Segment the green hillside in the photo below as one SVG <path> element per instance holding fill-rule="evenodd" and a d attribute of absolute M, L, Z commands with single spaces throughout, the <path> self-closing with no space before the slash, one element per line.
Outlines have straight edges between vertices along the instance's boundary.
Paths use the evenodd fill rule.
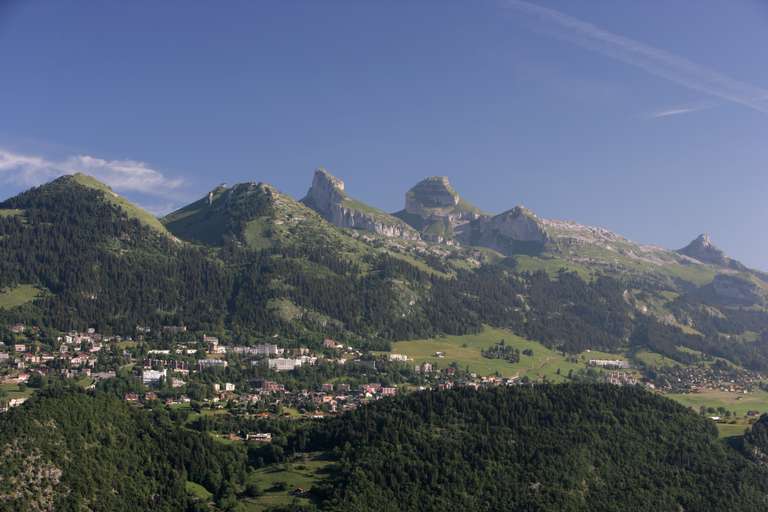
<path fill-rule="evenodd" d="M 90 176 L 80 173 L 78 173 L 64 179 L 69 179 L 73 182 L 85 187 L 102 192 L 105 199 L 119 208 L 124 211 L 128 218 L 135 219 L 147 226 L 163 234 L 167 234 L 167 230 L 155 216 L 137 206 L 114 192 L 110 187 Z"/>
<path fill-rule="evenodd" d="M 763 510 L 768 486 L 768 471 L 719 439 L 714 424 L 671 401 L 631 387 L 584 385 L 548 385 L 531 387 L 499 388 L 477 392 L 463 388 L 447 392 L 424 392 L 377 402 L 343 417 L 323 422 L 313 435 L 312 449 L 345 446 L 320 508 L 328 511 L 389 512 L 460 510 L 487 511 L 514 511 L 518 510 L 595 512 L 625 510 L 654 512 L 659 511 Z"/>

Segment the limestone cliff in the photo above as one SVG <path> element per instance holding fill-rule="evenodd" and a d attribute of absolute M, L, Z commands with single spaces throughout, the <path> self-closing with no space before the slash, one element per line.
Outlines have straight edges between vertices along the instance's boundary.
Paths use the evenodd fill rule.
<path fill-rule="evenodd" d="M 411 240 L 417 240 L 421 237 L 416 231 L 403 221 L 375 208 L 369 206 L 348 196 L 346 192 L 344 182 L 321 168 L 315 171 L 312 185 L 302 202 L 319 213 L 327 220 L 338 227 L 365 230 L 389 237 L 401 238 Z"/>
<path fill-rule="evenodd" d="M 463 200 L 451 185 L 447 177 L 436 176 L 423 179 L 406 193 L 405 209 L 393 214 L 421 232 L 423 238 L 431 241 L 442 242 L 453 239 L 458 229 L 467 223 L 485 216 L 479 209 Z"/>
<path fill-rule="evenodd" d="M 512 209 L 492 217 L 483 217 L 474 221 L 459 233 L 459 240 L 466 244 L 487 247 L 508 255 L 519 253 L 537 253 L 542 251 L 549 238 L 547 233 L 542 225 L 542 221 L 534 213 L 522 206 L 517 206 Z"/>

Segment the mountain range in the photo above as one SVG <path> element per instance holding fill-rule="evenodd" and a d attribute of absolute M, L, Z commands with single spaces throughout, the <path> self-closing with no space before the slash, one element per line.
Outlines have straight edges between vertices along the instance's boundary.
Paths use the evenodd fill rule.
<path fill-rule="evenodd" d="M 0 248 L 6 256 L 0 264 L 0 320 L 30 322 L 57 329 L 96 326 L 104 332 L 132 332 L 139 326 L 181 325 L 235 337 L 283 336 L 316 339 L 329 335 L 360 343 L 376 344 L 388 340 L 477 331 L 487 324 L 510 328 L 551 346 L 573 351 L 588 348 L 625 349 L 636 344 L 653 344 L 656 350 L 682 360 L 713 354 L 756 367 L 768 366 L 768 276 L 726 256 L 705 234 L 678 251 L 638 244 L 606 229 L 541 217 L 520 205 L 494 216 L 465 201 L 445 177 L 428 177 L 406 191 L 404 209 L 390 214 L 351 197 L 342 180 L 319 168 L 305 197 L 298 201 L 267 184 L 255 182 L 216 187 L 198 200 L 158 220 L 91 177 L 80 174 L 60 178 L 0 203 Z"/>

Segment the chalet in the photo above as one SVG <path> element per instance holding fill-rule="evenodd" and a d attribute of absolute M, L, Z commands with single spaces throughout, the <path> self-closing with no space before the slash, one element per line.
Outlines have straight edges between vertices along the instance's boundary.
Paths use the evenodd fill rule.
<path fill-rule="evenodd" d="M 409 359 L 407 355 L 392 353 L 393 354 L 389 354 L 389 361 L 407 362 Z"/>
<path fill-rule="evenodd" d="M 322 391 L 325 392 L 332 392 L 334 388 L 334 387 L 333 383 L 326 383 L 322 384 Z"/>
<path fill-rule="evenodd" d="M 234 392 L 236 387 L 235 384 L 227 382 L 227 383 L 224 384 L 224 390 L 228 392 Z"/>
<path fill-rule="evenodd" d="M 433 367 L 431 363 L 426 362 L 424 363 L 415 367 L 415 371 L 418 373 L 423 373 L 425 374 L 430 373 L 433 371 Z"/>
<path fill-rule="evenodd" d="M 254 382 L 254 387 L 258 389 L 263 393 L 285 392 L 285 387 L 281 384 L 277 383 L 273 381 L 265 380 L 258 380 Z"/>
<path fill-rule="evenodd" d="M 124 396 L 125 401 L 130 402 L 138 402 L 139 400 L 139 395 L 136 393 L 126 393 Z"/>
<path fill-rule="evenodd" d="M 25 401 L 27 401 L 28 397 L 20 397 L 18 398 L 14 398 L 9 400 L 8 402 L 8 406 L 9 408 L 21 406 Z"/>
<path fill-rule="evenodd" d="M 382 386 L 381 391 L 382 396 L 395 396 L 397 393 L 397 388 L 395 387 L 383 387 Z"/>
<path fill-rule="evenodd" d="M 15 344 L 14 347 L 14 351 L 18 353 L 22 353 L 27 351 L 27 346 L 24 344 Z"/>
<path fill-rule="evenodd" d="M 15 334 L 22 334 L 26 330 L 26 326 L 25 325 L 21 323 L 16 323 L 18 324 L 15 324 L 10 327 L 10 331 Z"/>
<path fill-rule="evenodd" d="M 343 348 L 343 346 L 338 343 L 334 340 L 329 338 L 325 338 L 323 342 L 323 347 L 326 348 L 330 349 Z"/>

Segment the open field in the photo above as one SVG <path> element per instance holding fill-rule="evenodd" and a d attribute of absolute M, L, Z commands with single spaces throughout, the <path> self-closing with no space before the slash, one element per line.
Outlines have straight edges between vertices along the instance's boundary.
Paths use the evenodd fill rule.
<path fill-rule="evenodd" d="M 716 425 L 720 438 L 724 438 L 740 436 L 744 435 L 745 431 L 749 429 L 751 425 L 741 422 L 735 424 L 731 424 L 717 423 Z"/>
<path fill-rule="evenodd" d="M 0 290 L 0 309 L 8 309 L 20 306 L 33 300 L 39 295 L 39 290 L 32 285 L 23 284 L 11 289 L 4 289 Z"/>
<path fill-rule="evenodd" d="M 274 465 L 260 469 L 254 472 L 252 481 L 256 482 L 263 493 L 261 497 L 242 500 L 238 509 L 243 512 L 261 512 L 275 506 L 282 505 L 289 505 L 295 501 L 299 504 L 308 504 L 308 500 L 290 495 L 297 488 L 308 490 L 322 479 L 329 466 L 332 462 L 326 459 L 320 454 L 313 454 L 305 458 L 286 463 Z"/>
<path fill-rule="evenodd" d="M 681 363 L 661 354 L 646 350 L 642 350 L 635 353 L 634 358 L 648 366 L 662 367 L 665 366 L 673 366 L 678 365 L 684 367 L 689 365 Z"/>
<path fill-rule="evenodd" d="M 444 368 L 455 362 L 462 368 L 466 368 L 480 375 L 493 375 L 497 373 L 505 377 L 526 376 L 534 380 L 544 377 L 551 381 L 562 381 L 571 369 L 575 370 L 585 367 L 585 363 L 571 363 L 561 354 L 545 347 L 540 343 L 523 338 L 505 330 L 486 327 L 481 333 L 461 336 L 447 336 L 429 339 L 397 342 L 393 344 L 392 352 L 407 355 L 417 364 L 429 362 Z M 513 364 L 501 359 L 488 359 L 481 356 L 481 350 L 490 347 L 502 339 L 509 345 L 521 351 L 528 349 L 533 350 L 533 356 L 522 355 L 518 363 Z M 435 352 L 444 352 L 446 357 L 440 358 L 435 356 Z M 556 374 L 559 368 L 560 375 Z"/>
<path fill-rule="evenodd" d="M 750 410 L 755 410 L 761 413 L 768 413 L 768 392 L 760 390 L 747 394 L 732 393 L 723 391 L 710 391 L 699 393 L 677 394 L 666 394 L 665 396 L 693 409 L 698 411 L 701 406 L 716 408 L 721 407 L 736 413 L 737 416 L 744 416 Z"/>
<path fill-rule="evenodd" d="M 35 390 L 31 388 L 27 387 L 22 391 L 17 384 L 0 384 L 0 390 L 7 392 L 7 397 L 10 399 L 22 398 L 29 397 L 33 394 Z"/>

